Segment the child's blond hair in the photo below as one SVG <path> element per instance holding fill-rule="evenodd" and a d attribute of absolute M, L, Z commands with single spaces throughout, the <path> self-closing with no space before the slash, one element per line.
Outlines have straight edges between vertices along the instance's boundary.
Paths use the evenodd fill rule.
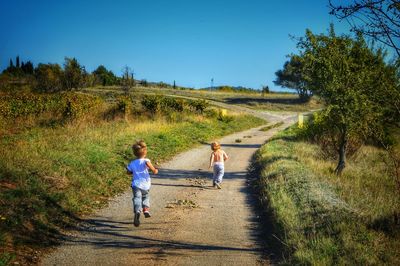
<path fill-rule="evenodd" d="M 143 140 L 137 140 L 135 144 L 132 145 L 132 149 L 135 156 L 137 157 L 141 157 L 146 154 L 145 153 L 147 149 L 147 145 L 146 144 Z"/>
<path fill-rule="evenodd" d="M 211 149 L 214 151 L 218 151 L 216 150 L 220 149 L 220 143 L 216 141 L 215 141 L 211 143 Z"/>

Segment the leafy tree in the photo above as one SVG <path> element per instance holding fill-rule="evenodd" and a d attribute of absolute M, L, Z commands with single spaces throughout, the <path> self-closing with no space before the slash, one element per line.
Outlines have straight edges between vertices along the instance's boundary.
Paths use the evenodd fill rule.
<path fill-rule="evenodd" d="M 39 91 L 46 92 L 52 92 L 61 91 L 62 89 L 63 71 L 59 64 L 39 64 L 35 70 L 35 76 L 37 81 L 37 85 L 36 89 Z"/>
<path fill-rule="evenodd" d="M 400 57 L 400 0 L 354 0 L 344 5 L 340 4 L 336 4 L 331 0 L 329 0 L 330 12 L 333 15 L 342 20 L 346 20 L 351 26 L 354 31 L 370 37 L 394 49 L 398 57 Z"/>
<path fill-rule="evenodd" d="M 324 128 L 323 134 L 328 134 L 333 138 L 338 154 L 338 164 L 335 171 L 339 175 L 346 166 L 346 152 L 350 138 L 365 139 L 377 136 L 385 130 L 385 124 L 388 120 L 387 116 L 398 120 L 400 116 L 395 113 L 399 106 L 400 94 L 396 72 L 396 67 L 385 62 L 385 55 L 382 50 L 371 50 L 360 33 L 355 40 L 346 35 L 336 36 L 332 24 L 329 35 L 316 35 L 307 29 L 305 37 L 300 39 L 298 45 L 304 65 L 302 75 L 307 88 L 321 97 L 327 107 L 322 113 L 323 120 L 321 124 Z"/>
<path fill-rule="evenodd" d="M 27 63 L 22 62 L 21 64 L 21 68 L 24 73 L 27 74 L 31 75 L 34 74 L 34 67 L 32 62 L 30 61 L 25 62 Z"/>
<path fill-rule="evenodd" d="M 270 91 L 269 86 L 265 85 L 267 86 L 262 86 L 262 95 L 264 98 L 265 94 L 268 94 Z"/>
<path fill-rule="evenodd" d="M 142 79 L 140 82 L 140 86 L 141 85 L 145 87 L 149 86 L 148 85 L 148 83 L 146 79 Z"/>
<path fill-rule="evenodd" d="M 95 75 L 94 74 L 86 73 L 85 77 L 84 75 L 84 79 L 83 86 L 86 87 L 93 87 L 97 85 L 98 83 L 98 82 Z"/>
<path fill-rule="evenodd" d="M 122 88 L 125 94 L 129 94 L 129 92 L 131 89 L 131 88 L 135 86 L 134 74 L 132 69 L 130 67 L 126 66 L 125 66 L 122 71 Z"/>
<path fill-rule="evenodd" d="M 303 60 L 300 56 L 295 55 L 291 55 L 290 61 L 285 62 L 283 69 L 275 72 L 276 77 L 275 84 L 280 86 L 296 90 L 301 100 L 306 101 L 312 96 L 312 92 L 307 88 L 307 84 L 303 77 L 303 69 L 304 65 Z"/>
<path fill-rule="evenodd" d="M 71 58 L 65 57 L 64 68 L 64 88 L 68 90 L 77 89 L 81 88 L 84 82 L 84 78 L 86 73 L 84 67 L 79 64 L 76 58 Z"/>
<path fill-rule="evenodd" d="M 94 75 L 97 82 L 103 86 L 108 86 L 115 85 L 117 82 L 117 78 L 112 71 L 108 71 L 103 65 L 100 65 L 94 72 L 93 70 L 93 75 Z"/>

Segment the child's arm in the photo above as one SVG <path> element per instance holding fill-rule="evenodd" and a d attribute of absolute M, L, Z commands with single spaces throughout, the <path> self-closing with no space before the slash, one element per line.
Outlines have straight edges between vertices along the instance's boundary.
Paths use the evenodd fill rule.
<path fill-rule="evenodd" d="M 128 175 L 132 175 L 133 174 L 131 170 L 130 171 L 128 167 L 130 166 L 127 166 L 126 169 L 126 174 Z"/>
<path fill-rule="evenodd" d="M 224 161 L 225 161 L 229 159 L 228 155 L 224 152 L 223 153 L 223 157 Z"/>
<path fill-rule="evenodd" d="M 214 161 L 214 153 L 211 153 L 210 159 L 209 170 L 212 166 Z"/>
<path fill-rule="evenodd" d="M 158 174 L 158 169 L 157 169 L 152 165 L 150 161 L 147 161 L 146 164 L 149 169 L 154 173 L 152 174 Z"/>

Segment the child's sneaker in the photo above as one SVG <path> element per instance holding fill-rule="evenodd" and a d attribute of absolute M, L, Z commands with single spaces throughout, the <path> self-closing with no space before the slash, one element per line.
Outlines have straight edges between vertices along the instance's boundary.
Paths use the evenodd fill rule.
<path fill-rule="evenodd" d="M 216 187 L 219 189 L 223 189 L 222 188 L 220 183 L 216 183 Z"/>
<path fill-rule="evenodd" d="M 134 216 L 134 226 L 137 227 L 140 225 L 140 212 L 136 212 Z"/>
<path fill-rule="evenodd" d="M 147 207 L 143 208 L 143 212 L 146 219 L 147 218 L 151 217 L 151 215 L 149 211 L 149 209 L 150 208 Z"/>

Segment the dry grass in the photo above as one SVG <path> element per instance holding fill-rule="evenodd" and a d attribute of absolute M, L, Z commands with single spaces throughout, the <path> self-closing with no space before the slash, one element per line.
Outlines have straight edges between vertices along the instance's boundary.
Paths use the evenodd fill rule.
<path fill-rule="evenodd" d="M 400 264 L 400 226 L 399 222 L 400 198 L 397 193 L 395 183 L 386 163 L 388 156 L 385 152 L 377 148 L 369 146 L 363 147 L 354 157 L 350 159 L 343 175 L 339 176 L 333 174 L 335 162 L 323 158 L 318 146 L 299 140 L 294 129 L 289 129 L 264 146 L 259 152 L 257 161 L 262 167 L 260 188 L 261 196 L 268 209 L 272 212 L 279 237 L 284 243 L 285 262 L 292 264 L 331 265 L 378 265 L 382 264 L 395 265 Z"/>

